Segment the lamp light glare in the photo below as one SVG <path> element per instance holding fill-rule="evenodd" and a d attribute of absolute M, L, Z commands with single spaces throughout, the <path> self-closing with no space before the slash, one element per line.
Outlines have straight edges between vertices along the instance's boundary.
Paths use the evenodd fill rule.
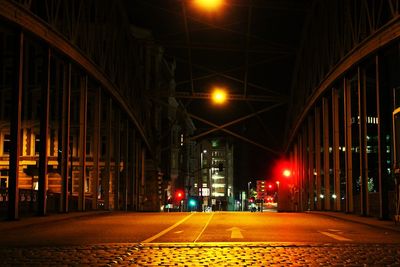
<path fill-rule="evenodd" d="M 283 170 L 283 176 L 288 177 L 292 176 L 291 175 L 291 171 L 287 169 Z"/>
<path fill-rule="evenodd" d="M 212 98 L 213 102 L 217 104 L 221 104 L 225 103 L 227 98 L 227 94 L 225 90 L 218 88 L 216 88 L 212 93 Z"/>
<path fill-rule="evenodd" d="M 224 1 L 225 0 L 195 0 L 194 2 L 196 5 L 198 7 L 205 10 L 212 11 L 218 10 L 222 5 Z"/>

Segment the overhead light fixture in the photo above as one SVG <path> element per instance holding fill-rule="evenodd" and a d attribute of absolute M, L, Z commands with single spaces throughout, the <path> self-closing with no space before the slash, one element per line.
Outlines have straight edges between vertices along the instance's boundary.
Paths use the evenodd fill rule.
<path fill-rule="evenodd" d="M 221 88 L 215 88 L 212 93 L 211 95 L 212 101 L 216 104 L 220 105 L 225 103 L 227 99 L 227 94 L 226 90 L 225 90 Z"/>
<path fill-rule="evenodd" d="M 209 11 L 215 11 L 217 10 L 223 5 L 224 1 L 225 0 L 194 0 L 195 5 L 199 8 Z"/>

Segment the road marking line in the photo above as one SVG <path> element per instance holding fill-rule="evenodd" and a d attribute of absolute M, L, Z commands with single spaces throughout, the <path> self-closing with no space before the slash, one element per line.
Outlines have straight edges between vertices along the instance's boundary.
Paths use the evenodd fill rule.
<path fill-rule="evenodd" d="M 142 243 L 149 243 L 154 240 L 160 237 L 176 227 L 181 224 L 192 216 L 195 213 L 191 213 L 191 214 L 187 216 L 173 225 L 164 230 L 157 234 L 141 242 Z"/>
<path fill-rule="evenodd" d="M 341 232 L 341 230 L 332 229 L 328 229 L 329 231 L 336 232 Z"/>
<path fill-rule="evenodd" d="M 180 231 L 173 232 L 176 234 L 179 234 L 183 232 L 181 229 Z"/>
<path fill-rule="evenodd" d="M 209 219 L 204 227 L 200 233 L 197 237 L 193 242 L 194 243 L 198 242 L 197 241 L 203 233 L 207 227 L 211 220 L 214 215 L 214 213 L 211 213 L 211 215 Z"/>
<path fill-rule="evenodd" d="M 241 232 L 241 229 L 237 227 L 233 227 L 229 229 L 226 231 L 231 231 L 231 239 L 239 238 L 243 238 L 243 236 Z"/>
<path fill-rule="evenodd" d="M 327 236 L 335 239 L 341 241 L 352 241 L 354 240 L 350 239 L 334 234 L 322 231 L 318 231 L 318 232 Z"/>

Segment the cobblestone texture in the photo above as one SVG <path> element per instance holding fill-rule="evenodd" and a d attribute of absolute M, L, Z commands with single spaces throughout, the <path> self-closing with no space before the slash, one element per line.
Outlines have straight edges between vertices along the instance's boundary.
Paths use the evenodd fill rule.
<path fill-rule="evenodd" d="M 260 243 L 256 244 L 247 244 L 202 243 L 198 244 L 107 244 L 73 247 L 51 247 L 17 248 L 0 249 L 0 266 L 396 266 L 400 266 L 400 244 L 393 245 L 383 244 L 279 244 Z"/>

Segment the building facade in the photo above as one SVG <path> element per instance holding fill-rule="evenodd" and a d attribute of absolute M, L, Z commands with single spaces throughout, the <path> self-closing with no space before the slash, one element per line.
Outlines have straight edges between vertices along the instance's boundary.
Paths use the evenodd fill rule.
<path fill-rule="evenodd" d="M 294 76 L 292 107 L 290 111 L 292 118 L 288 128 L 289 136 L 288 155 L 294 175 L 280 186 L 287 186 L 288 192 L 281 206 L 291 210 L 327 210 L 354 213 L 366 216 L 375 216 L 383 219 L 390 218 L 399 213 L 399 121 L 400 85 L 400 33 L 399 1 L 316 1 L 310 14 L 310 18 L 304 33 L 303 48 L 298 57 L 297 70 Z"/>
<path fill-rule="evenodd" d="M 199 158 L 198 157 L 199 167 L 195 174 L 195 182 L 193 186 L 198 197 L 200 197 L 203 206 L 203 210 L 208 207 L 212 208 L 214 210 L 235 210 L 233 180 L 233 156 L 234 152 L 233 145 L 225 138 L 220 138 L 216 137 L 199 141 L 197 145 Z"/>

